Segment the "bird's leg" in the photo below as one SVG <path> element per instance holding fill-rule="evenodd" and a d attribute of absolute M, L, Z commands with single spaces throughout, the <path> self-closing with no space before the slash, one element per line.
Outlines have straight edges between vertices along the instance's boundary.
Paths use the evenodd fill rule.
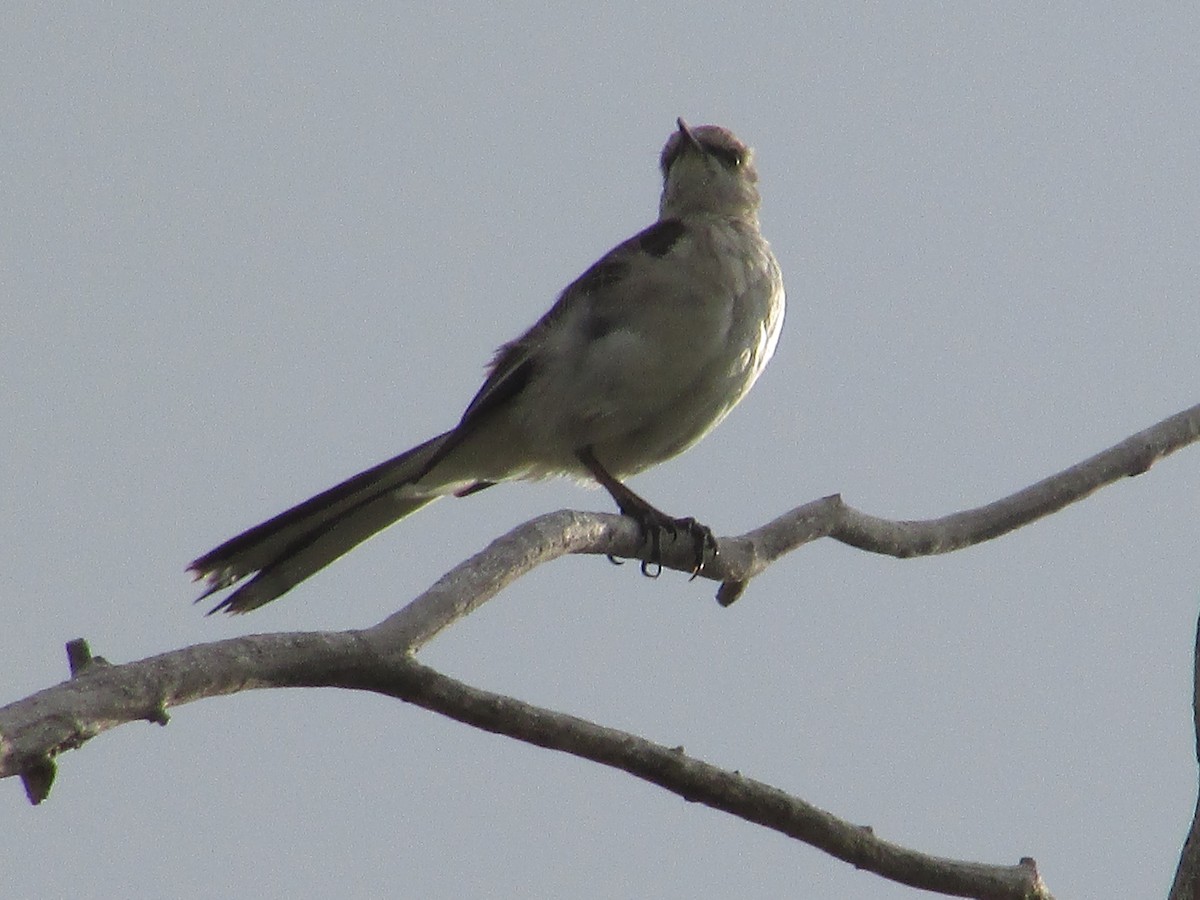
<path fill-rule="evenodd" d="M 694 563 L 691 574 L 694 579 L 703 569 L 706 552 L 711 550 L 714 556 L 718 551 L 715 538 L 710 528 L 698 522 L 692 517 L 678 518 L 670 516 L 653 506 L 609 473 L 597 459 L 590 446 L 577 451 L 578 459 L 615 501 L 621 513 L 633 519 L 638 525 L 644 539 L 650 542 L 650 559 L 641 563 L 641 572 L 648 577 L 656 577 L 661 571 L 661 537 L 664 532 L 674 538 L 682 532 L 692 537 L 694 549 Z M 649 571 L 652 566 L 658 569 L 654 572 Z"/>

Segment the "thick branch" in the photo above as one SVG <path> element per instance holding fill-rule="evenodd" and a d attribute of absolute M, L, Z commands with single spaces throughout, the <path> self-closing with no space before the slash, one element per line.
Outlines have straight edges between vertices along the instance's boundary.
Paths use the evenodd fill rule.
<path fill-rule="evenodd" d="M 569 552 L 598 553 L 641 558 L 645 553 L 635 524 L 619 516 L 559 511 L 520 526 L 450 572 L 412 603 L 369 630 L 339 633 L 260 635 L 187 648 L 118 667 L 92 657 L 81 643 L 69 648 L 73 679 L 0 709 L 0 777 L 20 775 L 33 802 L 44 799 L 53 779 L 56 755 L 113 726 L 140 719 L 166 724 L 166 709 L 200 698 L 255 688 L 290 686 L 334 686 L 386 693 L 485 729 L 617 767 L 697 801 L 800 838 L 854 864 L 902 882 L 935 891 L 974 897 L 1046 897 L 1031 860 L 1014 867 L 992 867 L 936 859 L 902 849 L 768 786 L 717 769 L 641 739 L 463 685 L 415 663 L 410 655 L 445 627 L 476 608 L 531 568 Z M 946 552 L 987 540 L 1055 511 L 1124 476 L 1144 473 L 1156 460 L 1200 437 L 1199 405 L 1170 418 L 1073 467 L 996 503 L 927 522 L 888 522 L 851 509 L 836 496 L 809 503 L 742 537 L 721 539 L 719 556 L 705 565 L 704 576 L 722 582 L 719 600 L 732 603 L 750 578 L 782 555 L 817 537 L 828 536 L 860 548 L 901 557 Z M 687 572 L 692 565 L 690 541 L 664 547 L 662 564 Z"/>
<path fill-rule="evenodd" d="M 684 797 L 797 838 L 861 868 L 908 885 L 948 895 L 984 898 L 1050 898 L 1031 859 L 1007 867 L 935 858 L 880 839 L 868 828 L 855 826 L 768 785 L 688 757 L 681 748 L 669 748 L 629 734 L 463 684 L 416 662 L 410 655 L 388 649 L 375 628 L 360 632 L 257 635 L 187 648 L 125 665 L 87 664 L 70 680 L 0 710 L 0 776 L 16 775 L 31 766 L 34 772 L 52 771 L 52 754 L 77 746 L 109 727 L 140 718 L 164 723 L 166 708 L 198 699 L 255 688 L 328 686 L 371 691 L 401 699 L 483 729 L 620 769 Z"/>

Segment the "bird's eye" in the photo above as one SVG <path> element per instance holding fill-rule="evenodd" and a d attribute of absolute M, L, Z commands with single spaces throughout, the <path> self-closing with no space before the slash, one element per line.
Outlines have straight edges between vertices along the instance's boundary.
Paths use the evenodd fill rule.
<path fill-rule="evenodd" d="M 730 147 L 706 145 L 705 149 L 726 167 L 732 169 L 736 169 L 742 165 L 744 161 L 744 155 L 738 150 Z"/>

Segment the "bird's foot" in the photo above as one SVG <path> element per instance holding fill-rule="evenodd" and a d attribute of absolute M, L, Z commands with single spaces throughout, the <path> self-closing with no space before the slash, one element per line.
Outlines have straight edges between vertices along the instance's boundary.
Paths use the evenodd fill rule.
<path fill-rule="evenodd" d="M 710 528 L 691 517 L 675 518 L 647 504 L 638 506 L 623 506 L 620 512 L 637 522 L 643 541 L 649 542 L 650 550 L 647 560 L 642 561 L 640 567 L 642 574 L 648 577 L 658 577 L 662 570 L 661 557 L 662 540 L 664 535 L 669 535 L 673 541 L 684 535 L 691 538 L 693 546 L 693 564 L 690 572 L 693 579 L 702 572 L 707 554 L 717 555 L 718 549 L 715 537 Z"/>
<path fill-rule="evenodd" d="M 718 556 L 717 542 L 710 528 L 691 517 L 678 518 L 670 516 L 654 507 L 608 472 L 596 458 L 590 446 L 577 452 L 578 458 L 615 501 L 621 513 L 637 522 L 643 542 L 649 542 L 650 548 L 649 558 L 641 563 L 641 572 L 648 577 L 658 577 L 662 569 L 661 558 L 662 538 L 665 533 L 674 540 L 684 533 L 692 539 L 694 552 L 691 576 L 694 580 L 703 570 L 707 553 Z M 610 562 L 620 564 L 613 556 L 609 555 Z"/>

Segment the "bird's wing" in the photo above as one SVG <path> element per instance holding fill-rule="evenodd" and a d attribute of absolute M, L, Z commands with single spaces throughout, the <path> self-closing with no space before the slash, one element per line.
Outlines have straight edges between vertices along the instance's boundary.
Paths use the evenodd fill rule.
<path fill-rule="evenodd" d="M 612 249 L 563 290 L 554 305 L 524 335 L 499 347 L 489 366 L 489 375 L 466 409 L 460 421 L 429 459 L 416 480 L 420 480 L 468 438 L 485 418 L 508 405 L 523 391 L 538 365 L 538 351 L 545 341 L 546 335 L 566 313 L 588 296 L 613 295 L 635 267 L 640 256 L 661 257 L 667 254 L 687 231 L 687 226 L 676 218 L 659 221 Z M 595 314 L 602 316 L 606 313 L 601 303 Z M 488 486 L 487 482 L 481 482 L 479 488 Z M 598 323 L 597 327 L 603 329 L 605 323 Z M 462 492 L 472 492 L 469 487 Z"/>
<path fill-rule="evenodd" d="M 563 290 L 553 307 L 523 335 L 499 348 L 492 360 L 488 377 L 464 412 L 459 428 L 470 427 L 481 418 L 505 405 L 520 393 L 527 383 L 537 364 L 537 350 L 542 345 L 545 335 L 566 312 L 588 295 L 613 294 L 635 268 L 637 259 L 642 256 L 663 257 L 683 237 L 688 227 L 681 221 L 674 218 L 659 221 L 612 249 Z"/>

